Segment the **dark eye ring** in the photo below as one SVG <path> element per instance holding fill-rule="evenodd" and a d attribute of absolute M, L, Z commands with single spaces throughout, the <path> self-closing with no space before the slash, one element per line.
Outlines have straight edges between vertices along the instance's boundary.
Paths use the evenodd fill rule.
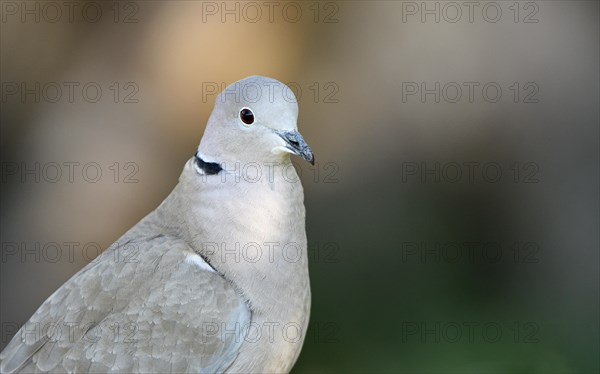
<path fill-rule="evenodd" d="M 240 118 L 244 124 L 248 125 L 252 125 L 250 124 L 254 123 L 254 115 L 252 111 L 248 108 L 242 108 L 240 112 Z"/>

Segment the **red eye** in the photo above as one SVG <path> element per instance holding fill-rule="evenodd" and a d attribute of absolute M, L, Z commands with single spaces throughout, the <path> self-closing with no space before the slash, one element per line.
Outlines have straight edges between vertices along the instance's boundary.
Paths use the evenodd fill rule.
<path fill-rule="evenodd" d="M 250 109 L 246 108 L 245 108 L 240 111 L 240 117 L 242 121 L 243 122 L 248 125 L 251 125 L 254 121 L 254 115 L 253 113 Z"/>

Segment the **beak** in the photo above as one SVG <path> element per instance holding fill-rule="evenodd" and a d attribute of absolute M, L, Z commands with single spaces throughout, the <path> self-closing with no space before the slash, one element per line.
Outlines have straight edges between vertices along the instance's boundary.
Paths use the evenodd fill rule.
<path fill-rule="evenodd" d="M 314 156 L 312 151 L 306 142 L 301 134 L 298 131 L 294 130 L 292 131 L 288 131 L 278 132 L 278 135 L 287 143 L 286 147 L 288 150 L 304 159 L 313 165 L 314 165 Z"/>

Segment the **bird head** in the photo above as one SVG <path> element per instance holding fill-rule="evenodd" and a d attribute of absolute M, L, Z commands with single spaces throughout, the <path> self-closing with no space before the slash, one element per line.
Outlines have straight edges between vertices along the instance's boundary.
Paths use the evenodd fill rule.
<path fill-rule="evenodd" d="M 289 154 L 295 154 L 314 165 L 313 152 L 297 129 L 298 105 L 295 95 L 288 86 L 274 79 L 258 76 L 251 76 L 230 85 L 218 95 L 199 147 L 197 155 L 205 162 L 223 164 L 254 162 L 289 162 Z"/>

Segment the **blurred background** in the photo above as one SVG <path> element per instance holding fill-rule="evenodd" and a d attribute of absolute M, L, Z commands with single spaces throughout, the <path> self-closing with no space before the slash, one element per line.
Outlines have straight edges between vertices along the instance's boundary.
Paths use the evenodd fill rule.
<path fill-rule="evenodd" d="M 313 303 L 310 329 L 294 372 L 519 373 L 597 373 L 599 369 L 599 3 L 595 1 L 455 2 L 350 1 L 336 2 L 39 2 L 1 1 L 1 115 L 1 348 L 51 293 L 162 201 L 174 186 L 185 162 L 195 151 L 220 87 L 250 75 L 265 75 L 289 84 L 300 99 L 299 127 L 317 156 L 315 168 L 297 162 L 305 189 Z"/>

